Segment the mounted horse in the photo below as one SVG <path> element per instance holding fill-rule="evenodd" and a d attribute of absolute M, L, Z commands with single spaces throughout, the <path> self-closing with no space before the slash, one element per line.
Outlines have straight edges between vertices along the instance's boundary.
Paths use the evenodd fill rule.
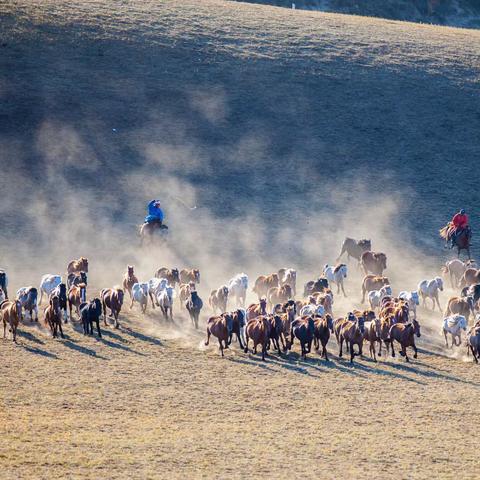
<path fill-rule="evenodd" d="M 440 237 L 448 242 L 452 238 L 452 244 L 452 246 L 457 248 L 457 257 L 460 257 L 460 251 L 465 250 L 468 256 L 468 259 L 471 259 L 470 247 L 471 243 L 470 243 L 472 235 L 470 227 L 463 229 L 456 234 L 452 237 L 452 231 L 452 227 L 450 223 L 449 223 L 439 231 Z"/>

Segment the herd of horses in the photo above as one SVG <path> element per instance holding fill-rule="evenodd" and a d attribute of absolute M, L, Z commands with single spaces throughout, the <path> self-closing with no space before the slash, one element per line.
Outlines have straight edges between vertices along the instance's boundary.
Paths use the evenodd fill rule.
<path fill-rule="evenodd" d="M 322 349 L 321 356 L 328 360 L 327 346 L 331 336 L 335 336 L 341 358 L 345 347 L 352 363 L 357 355 L 362 355 L 364 343 L 368 341 L 370 355 L 374 362 L 382 353 L 382 346 L 395 357 L 395 343 L 400 345 L 400 354 L 409 362 L 407 348 L 412 348 L 417 358 L 415 339 L 422 334 L 416 311 L 421 302 L 426 308 L 428 298 L 432 303 L 432 310 L 440 310 L 439 293 L 444 289 L 442 276 L 420 281 L 416 291 L 403 291 L 394 297 L 388 277 L 383 275 L 388 266 L 386 253 L 372 251 L 371 241 L 346 238 L 335 265 L 325 265 L 320 276 L 303 284 L 302 298 L 298 299 L 296 270 L 287 267 L 257 278 L 251 290 L 258 298 L 258 302 L 245 305 L 250 278 L 244 273 L 239 273 L 218 288 L 211 291 L 207 301 L 211 313 L 206 322 L 206 345 L 216 337 L 222 357 L 235 336 L 241 349 L 248 353 L 251 342 L 254 355 L 260 349 L 263 361 L 270 350 L 275 350 L 280 354 L 291 351 L 297 341 L 304 359 L 311 351 L 313 343 L 315 350 Z M 39 322 L 38 308 L 45 297 L 48 301 L 43 314 L 44 323 L 54 337 L 64 337 L 62 324 L 80 321 L 85 335 L 93 335 L 96 326 L 97 337 L 101 337 L 101 321 L 106 328 L 112 321 L 115 328 L 119 328 L 119 318 L 127 293 L 130 299 L 130 310 L 137 303 L 144 314 L 150 304 L 152 309 L 158 308 L 166 322 L 173 322 L 174 299 L 179 298 L 180 307 L 188 312 L 194 328 L 198 330 L 200 317 L 204 304 L 198 292 L 201 277 L 198 269 L 159 268 L 149 280 L 141 282 L 136 276 L 134 266 L 128 265 L 121 285 L 102 289 L 97 297 L 87 299 L 88 277 L 88 258 L 81 257 L 68 263 L 64 283 L 61 274 L 47 274 L 42 277 L 39 288 L 29 286 L 18 289 L 14 300 L 8 297 L 8 277 L 6 271 L 0 269 L 0 319 L 4 326 L 4 339 L 8 328 L 15 342 L 18 326 L 29 317 L 30 322 Z M 467 351 L 477 363 L 480 356 L 480 316 L 476 315 L 480 298 L 480 272 L 471 260 L 465 262 L 455 259 L 446 263 L 442 270 L 443 276 L 450 279 L 451 286 L 460 290 L 459 295 L 449 299 L 442 324 L 442 331 L 448 348 L 448 334 L 452 338 L 450 348 L 461 345 L 461 333 L 465 331 Z M 362 303 L 368 302 L 368 307 L 348 312 L 343 316 L 335 318 L 333 311 L 334 296 L 342 294 L 346 297 L 344 286 L 348 270 L 347 264 L 339 262 L 344 254 L 358 263 L 364 274 L 362 282 Z"/>

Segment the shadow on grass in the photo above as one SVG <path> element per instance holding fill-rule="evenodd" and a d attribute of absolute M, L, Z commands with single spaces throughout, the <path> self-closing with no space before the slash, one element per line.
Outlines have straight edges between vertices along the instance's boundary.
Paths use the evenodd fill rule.
<path fill-rule="evenodd" d="M 34 346 L 33 347 L 26 345 L 21 345 L 25 350 L 31 353 L 49 358 L 58 359 L 58 356 L 55 354 L 39 348 Z"/>
<path fill-rule="evenodd" d="M 141 333 L 133 330 L 128 327 L 123 327 L 122 330 L 124 333 L 138 340 L 150 343 L 154 345 L 161 346 L 162 346 L 162 342 L 157 338 L 147 335 Z"/>
<path fill-rule="evenodd" d="M 42 340 L 41 340 L 33 335 L 32 333 L 25 331 L 18 330 L 17 333 L 18 336 L 37 344 L 43 345 L 46 343 Z"/>
<path fill-rule="evenodd" d="M 66 340 L 60 340 L 62 344 L 66 347 L 78 352 L 98 359 L 107 360 L 107 358 L 100 355 L 98 355 L 96 351 L 90 348 L 80 345 L 77 344 L 66 336 Z"/>

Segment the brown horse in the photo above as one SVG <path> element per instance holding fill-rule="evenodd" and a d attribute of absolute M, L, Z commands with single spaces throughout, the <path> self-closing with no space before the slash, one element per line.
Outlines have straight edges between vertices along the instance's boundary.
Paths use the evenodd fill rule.
<path fill-rule="evenodd" d="M 209 299 L 209 304 L 215 314 L 219 309 L 221 313 L 225 312 L 227 308 L 228 297 L 229 291 L 227 286 L 225 285 L 215 290 L 212 290 Z"/>
<path fill-rule="evenodd" d="M 102 303 L 104 319 L 104 325 L 108 326 L 106 318 L 107 314 L 106 311 L 108 306 L 110 310 L 110 316 L 114 316 L 114 324 L 115 328 L 119 327 L 118 317 L 122 307 L 124 298 L 124 291 L 118 287 L 103 289 L 100 294 Z"/>
<path fill-rule="evenodd" d="M 342 326 L 339 333 L 339 357 L 342 357 L 343 351 L 342 353 L 343 342 L 345 342 L 350 352 L 350 363 L 353 363 L 354 357 L 358 355 L 361 356 L 362 354 L 364 335 L 364 318 L 352 316 L 350 316 Z M 353 346 L 358 344 L 358 353 L 355 353 Z"/>
<path fill-rule="evenodd" d="M 135 283 L 138 283 L 138 278 L 135 276 L 134 271 L 134 267 L 132 266 L 127 266 L 127 271 L 124 276 L 123 283 L 123 289 L 127 291 L 128 291 L 130 297 L 132 300 L 132 288 Z"/>
<path fill-rule="evenodd" d="M 157 222 L 151 222 L 149 223 L 145 223 L 140 226 L 138 231 L 140 236 L 140 245 L 143 246 L 147 244 L 153 244 L 156 240 L 160 243 L 165 242 L 168 232 L 168 228 L 166 225 L 160 224 Z"/>
<path fill-rule="evenodd" d="M 190 297 L 191 292 L 196 291 L 194 282 L 190 282 L 188 283 L 184 283 L 180 284 L 179 291 L 180 307 L 183 308 L 185 307 L 185 303 Z"/>
<path fill-rule="evenodd" d="M 7 323 L 9 326 L 9 332 L 11 332 L 13 337 L 13 341 L 16 342 L 17 329 L 22 315 L 22 308 L 20 302 L 17 300 L 13 301 L 5 300 L 0 305 L 0 313 L 2 317 L 3 321 L 4 331 L 4 338 L 6 338 L 6 331 Z"/>
<path fill-rule="evenodd" d="M 447 307 L 445 313 L 445 317 L 455 314 L 459 314 L 466 317 L 468 323 L 468 321 L 471 313 L 475 318 L 474 306 L 474 302 L 472 297 L 463 297 L 465 298 L 457 297 L 451 297 L 448 302 Z"/>
<path fill-rule="evenodd" d="M 417 358 L 417 348 L 415 344 L 415 336 L 420 337 L 420 326 L 417 320 L 413 319 L 411 323 L 405 324 L 398 323 L 391 326 L 390 330 L 389 335 L 391 342 L 392 353 L 392 357 L 395 357 L 394 345 L 394 341 L 400 342 L 401 347 L 400 354 L 405 357 L 406 361 L 409 362 L 409 360 L 406 349 L 408 347 L 412 347 L 414 350 L 414 358 Z"/>
<path fill-rule="evenodd" d="M 295 310 L 296 310 L 294 305 L 289 305 L 286 309 L 285 313 L 278 313 L 281 323 L 281 331 L 280 338 L 282 342 L 282 346 L 284 346 L 284 352 L 290 348 L 289 337 L 291 330 L 291 325 L 295 318 Z"/>
<path fill-rule="evenodd" d="M 72 308 L 74 305 L 78 317 L 80 317 L 80 312 L 79 308 L 81 303 L 86 303 L 86 285 L 82 283 L 78 285 L 72 285 L 69 290 L 67 296 L 69 308 L 69 314 L 71 322 L 72 320 Z"/>
<path fill-rule="evenodd" d="M 349 261 L 350 257 L 357 259 L 355 260 L 360 260 L 362 254 L 367 251 L 371 250 L 371 241 L 364 239 L 357 241 L 351 238 L 347 238 L 343 242 L 341 251 L 336 261 L 338 263 L 340 259 L 345 252 L 347 253 L 347 258 Z"/>
<path fill-rule="evenodd" d="M 49 327 L 52 333 L 52 337 L 55 338 L 58 336 L 58 330 L 60 333 L 60 337 L 64 338 L 62 327 L 62 315 L 60 307 L 60 298 L 56 295 L 51 295 L 49 301 L 49 306 L 46 307 L 45 312 L 45 316 L 44 321 L 46 326 Z"/>
<path fill-rule="evenodd" d="M 381 288 L 386 285 L 390 285 L 389 279 L 386 277 L 369 274 L 364 277 L 362 284 L 362 303 L 366 302 L 365 301 L 365 297 L 370 291 L 377 290 Z"/>
<path fill-rule="evenodd" d="M 270 335 L 270 323 L 265 315 L 262 315 L 247 322 L 245 333 L 246 336 L 245 341 L 245 345 L 244 352 L 248 354 L 248 347 L 249 339 L 251 338 L 253 342 L 253 353 L 256 354 L 258 345 L 262 346 L 262 360 L 265 361 L 265 356 L 267 352 L 267 345 Z"/>
<path fill-rule="evenodd" d="M 266 315 L 266 311 L 267 303 L 266 299 L 263 296 L 260 300 L 259 304 L 252 304 L 248 306 L 247 311 L 247 321 L 249 321 L 261 315 Z"/>
<path fill-rule="evenodd" d="M 88 259 L 84 257 L 81 257 L 77 260 L 71 260 L 67 267 L 67 274 L 83 272 L 88 272 Z"/>
<path fill-rule="evenodd" d="M 277 349 L 278 353 L 281 354 L 280 345 L 280 341 L 282 341 L 282 347 L 285 351 L 285 345 L 282 338 L 282 322 L 279 315 L 267 315 L 266 318 L 270 325 L 269 328 L 269 338 L 267 348 L 268 350 L 270 346 L 270 340 L 273 344 L 273 347 Z"/>
<path fill-rule="evenodd" d="M 259 301 L 261 297 L 268 295 L 266 294 L 271 288 L 279 286 L 279 277 L 277 273 L 273 273 L 266 276 L 262 275 L 257 278 L 253 287 L 252 291 L 258 295 Z"/>
<path fill-rule="evenodd" d="M 268 290 L 267 295 L 267 300 L 270 306 L 272 307 L 278 303 L 284 303 L 292 298 L 292 290 L 290 285 L 286 284 L 280 287 L 273 287 Z"/>
<path fill-rule="evenodd" d="M 157 278 L 165 278 L 172 287 L 175 287 L 178 282 L 178 284 L 180 283 L 179 272 L 177 268 L 169 269 L 165 267 L 161 267 L 163 268 L 158 269 L 154 276 Z"/>
<path fill-rule="evenodd" d="M 378 342 L 379 344 L 379 350 L 378 355 L 381 356 L 381 323 L 380 319 L 375 319 L 365 322 L 364 340 L 367 340 L 369 343 L 369 349 L 371 358 L 376 362 L 377 362 L 375 347 L 375 343 Z"/>
<path fill-rule="evenodd" d="M 457 256 L 459 259 L 461 250 L 466 250 L 469 259 L 471 259 L 470 248 L 471 234 L 471 230 L 468 228 L 463 230 L 458 234 L 454 236 L 453 243 L 457 250 Z M 447 241 L 450 239 L 452 225 L 449 223 L 439 231 L 440 237 Z"/>
<path fill-rule="evenodd" d="M 200 271 L 197 269 L 193 269 L 189 270 L 185 269 L 182 269 L 179 273 L 179 279 L 180 283 L 185 284 L 192 282 L 195 284 L 200 284 Z"/>
<path fill-rule="evenodd" d="M 361 265 L 366 275 L 372 273 L 378 276 L 382 276 L 383 272 L 387 267 L 387 258 L 384 253 L 378 252 L 367 251 L 362 254 L 361 259 Z"/>
<path fill-rule="evenodd" d="M 469 331 L 467 335 L 466 343 L 467 347 L 467 355 L 471 350 L 475 363 L 478 363 L 478 357 L 480 357 L 480 326 L 473 326 Z"/>
<path fill-rule="evenodd" d="M 467 268 L 461 278 L 460 283 L 460 288 L 468 287 L 472 285 L 479 284 L 480 282 L 480 269 L 471 268 Z"/>
<path fill-rule="evenodd" d="M 333 321 L 332 317 L 327 313 L 324 318 L 320 317 L 314 319 L 314 324 L 315 328 L 314 333 L 314 348 L 318 351 L 321 343 L 322 347 L 322 351 L 321 356 L 327 361 L 329 360 L 327 351 L 326 347 L 330 338 L 331 333 L 333 333 Z"/>
<path fill-rule="evenodd" d="M 218 339 L 218 340 L 222 358 L 224 355 L 224 349 L 227 349 L 229 344 L 229 338 L 233 328 L 233 320 L 231 314 L 225 314 L 218 316 L 210 317 L 207 322 L 207 337 L 205 342 L 205 346 L 209 346 L 210 336 L 212 335 Z"/>

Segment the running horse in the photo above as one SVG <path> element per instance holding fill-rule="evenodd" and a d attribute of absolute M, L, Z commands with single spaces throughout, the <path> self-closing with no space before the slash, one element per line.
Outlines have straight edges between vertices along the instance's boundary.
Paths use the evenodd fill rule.
<path fill-rule="evenodd" d="M 468 227 L 467 229 L 463 229 L 460 233 L 456 235 L 453 241 L 454 245 L 457 249 L 457 256 L 459 259 L 461 250 L 466 250 L 469 259 L 471 259 L 470 249 L 471 231 Z M 448 241 L 450 234 L 451 225 L 449 223 L 439 231 L 440 237 L 446 241 Z"/>

